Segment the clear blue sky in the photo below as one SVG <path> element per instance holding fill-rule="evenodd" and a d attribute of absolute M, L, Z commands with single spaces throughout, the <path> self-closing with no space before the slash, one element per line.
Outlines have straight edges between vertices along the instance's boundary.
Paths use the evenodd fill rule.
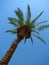
<path fill-rule="evenodd" d="M 49 23 L 49 0 L 0 0 L 0 61 L 4 55 L 9 48 L 10 48 L 10 46 L 12 43 L 17 37 L 16 36 L 9 33 L 8 34 L 4 32 L 6 31 L 6 30 L 14 28 L 13 26 L 8 24 L 8 22 L 9 22 L 7 18 L 10 17 L 16 17 L 14 13 L 14 10 L 18 8 L 19 6 L 20 10 L 21 8 L 24 13 L 24 18 L 26 19 L 27 6 L 29 3 L 31 10 L 32 16 L 31 20 L 32 19 L 38 15 L 41 11 L 44 11 L 43 15 L 40 17 L 40 20 L 39 18 L 37 22 L 44 21 L 42 20 L 47 20 L 48 22 L 46 23 Z M 34 44 L 32 45 L 30 41 L 31 40 L 27 40 L 26 44 L 24 44 L 24 40 L 22 41 L 21 42 L 18 46 L 10 62 L 9 61 L 9 65 L 49 65 L 49 29 L 45 29 L 45 31 L 41 31 L 40 33 L 42 37 L 43 37 L 47 44 L 47 46 L 45 45 L 40 41 L 36 38 L 32 38 L 34 39 Z"/>

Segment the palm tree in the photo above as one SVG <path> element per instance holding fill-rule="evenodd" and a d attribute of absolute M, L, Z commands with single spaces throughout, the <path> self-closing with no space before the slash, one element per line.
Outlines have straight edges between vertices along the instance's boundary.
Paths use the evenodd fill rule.
<path fill-rule="evenodd" d="M 49 27 L 49 24 L 45 25 L 43 25 L 41 24 L 48 22 L 44 20 L 44 21 L 37 23 L 36 21 L 39 17 L 40 19 L 40 17 L 43 13 L 43 11 L 36 17 L 31 21 L 31 17 L 30 6 L 28 4 L 27 9 L 27 20 L 24 20 L 23 13 L 21 10 L 21 9 L 18 8 L 18 9 L 13 12 L 17 15 L 18 18 L 17 19 L 12 17 L 10 17 L 8 18 L 10 22 L 9 23 L 13 25 L 14 25 L 15 29 L 13 30 L 14 29 L 5 31 L 7 32 L 11 32 L 13 34 L 17 34 L 17 38 L 13 43 L 10 48 L 6 53 L 0 62 L 0 65 L 7 65 L 10 60 L 12 56 L 15 51 L 15 49 L 16 49 L 18 45 L 21 40 L 25 39 L 24 44 L 29 37 L 31 41 L 33 44 L 32 34 L 35 38 L 36 37 L 40 40 L 45 44 L 47 43 L 41 38 L 39 31 L 44 30 L 44 29 Z"/>

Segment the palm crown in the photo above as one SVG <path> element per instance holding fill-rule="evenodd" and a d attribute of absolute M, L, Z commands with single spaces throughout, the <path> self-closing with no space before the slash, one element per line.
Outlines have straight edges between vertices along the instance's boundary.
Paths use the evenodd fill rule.
<path fill-rule="evenodd" d="M 14 34 L 18 33 L 17 34 L 17 36 L 20 36 L 25 38 L 25 43 L 28 37 L 29 39 L 30 37 L 32 44 L 33 42 L 32 35 L 36 37 L 44 43 L 46 44 L 46 43 L 41 37 L 39 33 L 39 31 L 43 30 L 44 28 L 48 28 L 49 26 L 49 24 L 45 25 L 41 25 L 41 24 L 47 22 L 45 21 L 41 21 L 43 22 L 36 23 L 36 21 L 43 13 L 43 11 L 35 18 L 31 21 L 31 17 L 30 6 L 28 4 L 27 9 L 27 20 L 25 22 L 23 15 L 23 11 L 22 13 L 21 9 L 18 8 L 18 9 L 14 11 L 18 18 L 17 19 L 12 17 L 10 17 L 8 18 L 10 22 L 9 23 L 15 26 L 15 29 L 13 30 L 8 30 L 5 32 L 10 32 Z M 31 33 L 32 33 L 32 34 L 31 35 Z"/>

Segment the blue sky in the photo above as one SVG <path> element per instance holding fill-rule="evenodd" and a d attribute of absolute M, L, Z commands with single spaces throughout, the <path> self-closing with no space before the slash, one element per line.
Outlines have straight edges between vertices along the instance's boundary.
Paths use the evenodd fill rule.
<path fill-rule="evenodd" d="M 47 20 L 48 21 L 47 24 L 49 23 L 49 0 L 0 0 L 0 61 L 6 52 L 10 47 L 10 46 L 15 39 L 17 38 L 16 35 L 13 35 L 9 33 L 8 34 L 4 32 L 6 31 L 6 30 L 14 28 L 13 26 L 8 24 L 9 20 L 8 22 L 8 17 L 16 17 L 14 13 L 14 10 L 18 8 L 18 7 L 22 10 L 24 14 L 24 18 L 26 19 L 27 5 L 29 4 L 30 5 L 32 17 L 30 18 L 32 19 L 38 15 L 41 11 L 44 11 L 43 15 L 39 18 L 37 22 L 42 22 L 40 21 Z M 24 40 L 21 41 L 16 50 L 12 58 L 11 57 L 11 62 L 10 60 L 9 65 L 49 65 L 49 27 L 48 29 L 44 29 L 46 30 L 40 32 L 41 35 L 46 42 L 47 44 L 47 46 L 45 45 L 40 41 L 36 38 L 34 36 L 33 40 L 34 38 L 34 44 L 32 45 L 30 41 L 31 40 L 27 40 L 26 44 L 24 44 Z"/>

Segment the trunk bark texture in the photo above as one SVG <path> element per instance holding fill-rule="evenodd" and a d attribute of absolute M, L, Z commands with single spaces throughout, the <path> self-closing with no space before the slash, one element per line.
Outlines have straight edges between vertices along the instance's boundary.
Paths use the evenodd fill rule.
<path fill-rule="evenodd" d="M 17 47 L 19 43 L 23 38 L 22 37 L 18 37 L 17 40 L 14 41 L 10 48 L 6 53 L 2 59 L 1 58 L 0 65 L 8 65 L 9 62 L 12 56 L 15 51 L 15 50 Z"/>

